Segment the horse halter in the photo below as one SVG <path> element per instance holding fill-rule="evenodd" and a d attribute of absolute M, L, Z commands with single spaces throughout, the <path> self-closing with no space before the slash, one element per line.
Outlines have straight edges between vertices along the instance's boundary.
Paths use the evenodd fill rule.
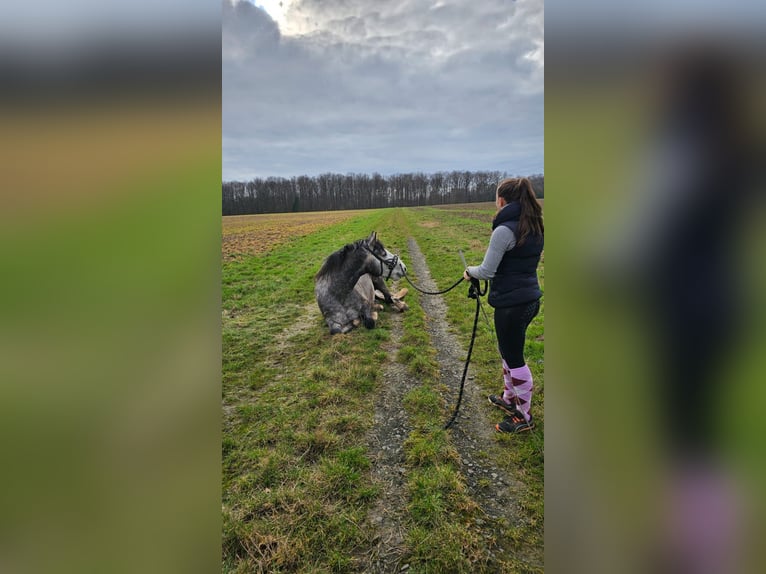
<path fill-rule="evenodd" d="M 377 254 L 366 245 L 362 246 L 370 253 L 380 262 L 381 266 L 381 270 L 380 275 L 383 276 L 384 272 L 384 267 L 388 267 L 389 271 L 386 280 L 390 279 L 393 272 L 399 261 L 399 258 L 397 254 L 393 254 L 393 257 L 390 259 L 384 259 Z"/>

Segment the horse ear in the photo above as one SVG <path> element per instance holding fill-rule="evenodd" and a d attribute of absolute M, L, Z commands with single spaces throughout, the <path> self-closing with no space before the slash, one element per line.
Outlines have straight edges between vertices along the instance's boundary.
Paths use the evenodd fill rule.
<path fill-rule="evenodd" d="M 367 243 L 371 245 L 376 241 L 376 231 L 372 231 L 368 238 L 367 239 Z"/>

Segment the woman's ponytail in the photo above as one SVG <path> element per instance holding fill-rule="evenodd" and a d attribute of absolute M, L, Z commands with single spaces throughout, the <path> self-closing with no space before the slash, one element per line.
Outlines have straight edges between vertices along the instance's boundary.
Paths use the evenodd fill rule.
<path fill-rule="evenodd" d="M 500 182 L 497 192 L 499 196 L 504 198 L 507 202 L 514 201 L 519 201 L 521 209 L 519 219 L 517 245 L 522 245 L 530 234 L 543 236 L 544 230 L 541 206 L 537 199 L 530 180 L 523 178 L 509 178 Z"/>

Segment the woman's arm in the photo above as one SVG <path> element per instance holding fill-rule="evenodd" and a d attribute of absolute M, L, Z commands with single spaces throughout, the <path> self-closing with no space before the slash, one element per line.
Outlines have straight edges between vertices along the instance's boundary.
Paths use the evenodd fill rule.
<path fill-rule="evenodd" d="M 493 278 L 505 252 L 513 248 L 516 244 L 516 240 L 513 231 L 504 225 L 500 225 L 493 231 L 488 248 L 485 254 L 483 262 L 480 266 L 469 266 L 466 271 L 472 277 L 478 279 L 491 279 Z"/>

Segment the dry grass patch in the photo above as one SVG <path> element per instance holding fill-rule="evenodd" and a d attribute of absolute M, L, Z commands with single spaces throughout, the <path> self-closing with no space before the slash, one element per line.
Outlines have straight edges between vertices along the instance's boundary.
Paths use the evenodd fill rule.
<path fill-rule="evenodd" d="M 336 211 L 334 212 L 311 212 L 230 216 L 223 217 L 222 228 L 222 254 L 225 260 L 232 260 L 247 256 L 256 256 L 261 255 L 286 242 L 309 235 L 324 228 L 340 223 L 358 213 L 354 211 Z"/>

